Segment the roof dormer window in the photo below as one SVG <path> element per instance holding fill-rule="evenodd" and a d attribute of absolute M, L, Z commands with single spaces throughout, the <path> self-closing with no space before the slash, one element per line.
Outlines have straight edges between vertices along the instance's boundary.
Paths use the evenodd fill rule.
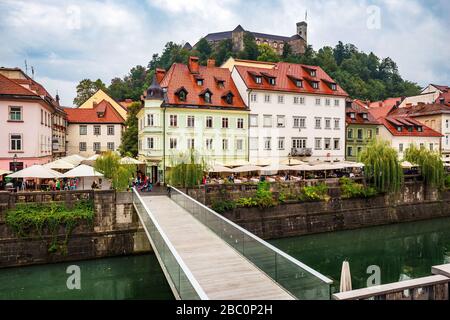
<path fill-rule="evenodd" d="M 319 83 L 315 81 L 313 83 L 312 81 L 312 86 L 314 89 L 318 89 L 319 87 Z"/>
<path fill-rule="evenodd" d="M 233 104 L 233 102 L 234 94 L 230 91 L 229 91 L 223 95 L 222 94 L 222 98 L 228 103 L 226 104 Z"/>
<path fill-rule="evenodd" d="M 202 79 L 197 79 L 197 85 L 199 86 L 203 86 L 204 80 Z"/>
<path fill-rule="evenodd" d="M 262 84 L 262 77 L 260 76 L 256 76 L 255 78 L 255 82 L 258 84 Z"/>
<path fill-rule="evenodd" d="M 274 78 L 268 78 L 268 80 L 269 84 L 274 86 L 276 83 L 276 79 Z"/>
<path fill-rule="evenodd" d="M 221 78 L 217 77 L 214 77 L 215 80 L 218 87 L 220 88 L 224 88 L 225 84 L 225 80 Z"/>
<path fill-rule="evenodd" d="M 295 80 L 295 84 L 297 88 L 298 86 L 300 89 L 303 85 L 302 86 L 302 81 L 300 80 Z"/>
<path fill-rule="evenodd" d="M 337 89 L 337 85 L 334 83 L 332 84 L 331 85 L 331 89 L 334 91 L 338 90 Z"/>
<path fill-rule="evenodd" d="M 178 89 L 175 93 L 175 95 L 177 95 L 180 101 L 186 101 L 188 92 L 187 91 L 184 87 L 182 87 Z"/>
<path fill-rule="evenodd" d="M 366 120 L 368 119 L 368 114 L 367 113 L 363 113 L 361 114 L 363 119 Z"/>
<path fill-rule="evenodd" d="M 417 129 L 418 132 L 423 132 L 423 127 L 422 126 L 418 126 Z"/>
<path fill-rule="evenodd" d="M 310 76 L 312 77 L 316 77 L 316 70 L 310 70 Z"/>
<path fill-rule="evenodd" d="M 350 117 L 351 119 L 355 119 L 355 113 L 354 112 L 350 112 Z"/>
<path fill-rule="evenodd" d="M 199 96 L 203 97 L 205 103 L 212 103 L 212 94 L 210 90 L 208 89 L 206 89 L 202 91 L 199 95 Z"/>
<path fill-rule="evenodd" d="M 400 132 L 402 131 L 402 126 L 397 126 L 397 131 Z"/>

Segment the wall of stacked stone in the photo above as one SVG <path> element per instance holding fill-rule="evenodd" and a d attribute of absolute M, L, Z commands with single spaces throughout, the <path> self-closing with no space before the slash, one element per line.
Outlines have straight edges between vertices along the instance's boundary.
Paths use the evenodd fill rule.
<path fill-rule="evenodd" d="M 450 217 L 450 191 L 438 192 L 434 190 L 426 191 L 423 186 L 411 184 L 406 186 L 401 194 L 397 196 L 378 196 L 366 199 L 347 199 L 333 198 L 329 201 L 300 203 L 296 202 L 285 203 L 274 207 L 263 210 L 256 208 L 238 208 L 224 214 L 224 216 L 264 239 L 273 239 L 342 230 L 346 230 L 374 226 L 444 217 Z"/>
<path fill-rule="evenodd" d="M 0 192 L 0 268 L 45 263 L 90 259 L 149 252 L 151 248 L 133 206 L 131 193 L 117 193 L 113 191 L 70 191 L 55 193 L 51 192 L 43 193 L 18 194 Z M 50 253 L 48 248 L 53 236 L 45 229 L 42 235 L 32 234 L 27 238 L 19 238 L 5 222 L 6 215 L 8 208 L 13 208 L 17 202 L 40 202 L 59 201 L 64 202 L 69 206 L 80 198 L 93 200 L 95 213 L 93 224 L 82 223 L 74 229 L 67 245 L 67 254 L 61 252 Z M 63 242 L 66 232 L 62 226 L 58 233 L 58 239 Z"/>

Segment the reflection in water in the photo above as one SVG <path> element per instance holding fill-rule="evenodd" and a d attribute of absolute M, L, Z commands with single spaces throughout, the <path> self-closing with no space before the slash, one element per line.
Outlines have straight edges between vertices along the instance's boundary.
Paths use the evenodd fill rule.
<path fill-rule="evenodd" d="M 352 281 L 354 289 L 366 287 L 367 278 L 371 275 L 367 273 L 367 268 L 372 265 L 376 265 L 381 268 L 381 284 L 393 282 L 409 278 L 414 278 L 431 275 L 431 266 L 450 262 L 450 218 L 423 221 L 346 231 L 313 235 L 282 239 L 269 241 L 274 245 L 335 281 L 334 286 L 339 288 L 339 280 L 342 263 L 346 258 L 350 263 Z"/>
<path fill-rule="evenodd" d="M 0 269 L 0 299 L 108 299 L 112 300 L 133 299 L 156 299 L 161 300 L 174 299 L 173 295 L 161 270 L 155 255 L 143 255 L 123 257 L 45 265 L 5 269 Z M 67 279 L 70 275 L 65 272 L 69 265 L 78 265 L 81 270 L 81 290 L 68 290 L 66 284 Z"/>

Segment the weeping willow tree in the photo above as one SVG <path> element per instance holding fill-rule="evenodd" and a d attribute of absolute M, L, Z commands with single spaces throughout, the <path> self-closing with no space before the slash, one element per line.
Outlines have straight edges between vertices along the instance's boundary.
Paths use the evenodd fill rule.
<path fill-rule="evenodd" d="M 170 184 L 176 187 L 181 187 L 186 189 L 194 187 L 201 184 L 202 179 L 207 166 L 204 158 L 200 157 L 193 150 L 188 153 L 182 153 L 177 156 L 171 160 L 171 167 L 167 177 Z"/>
<path fill-rule="evenodd" d="M 123 191 L 128 189 L 136 171 L 136 165 L 122 164 L 120 162 L 120 156 L 112 152 L 108 152 L 97 158 L 94 165 L 95 169 L 103 174 L 105 178 L 110 179 L 112 184 L 113 188 L 119 191 Z"/>
<path fill-rule="evenodd" d="M 440 189 L 444 186 L 445 178 L 445 171 L 443 162 L 439 153 L 423 148 L 417 148 L 414 144 L 405 151 L 405 160 L 418 165 L 420 167 L 420 171 L 426 185 L 435 187 Z"/>
<path fill-rule="evenodd" d="M 379 192 L 398 192 L 403 180 L 403 171 L 399 162 L 397 151 L 390 146 L 388 142 L 380 140 L 375 140 L 370 143 L 364 151 L 360 153 L 359 158 L 360 162 L 364 163 L 365 167 L 364 169 L 367 180 L 376 187 Z"/>

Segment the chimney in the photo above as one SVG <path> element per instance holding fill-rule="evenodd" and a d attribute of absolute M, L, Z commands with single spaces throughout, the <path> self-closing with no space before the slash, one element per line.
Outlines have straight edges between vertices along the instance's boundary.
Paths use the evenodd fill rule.
<path fill-rule="evenodd" d="M 193 74 L 198 74 L 199 72 L 199 58 L 197 57 L 191 57 L 193 56 L 189 57 L 188 67 L 190 72 Z"/>
<path fill-rule="evenodd" d="M 60 104 L 60 98 L 58 92 L 55 97 L 56 102 L 59 107 Z"/>
<path fill-rule="evenodd" d="M 215 67 L 216 63 L 215 59 L 208 59 L 207 62 L 207 67 Z"/>

